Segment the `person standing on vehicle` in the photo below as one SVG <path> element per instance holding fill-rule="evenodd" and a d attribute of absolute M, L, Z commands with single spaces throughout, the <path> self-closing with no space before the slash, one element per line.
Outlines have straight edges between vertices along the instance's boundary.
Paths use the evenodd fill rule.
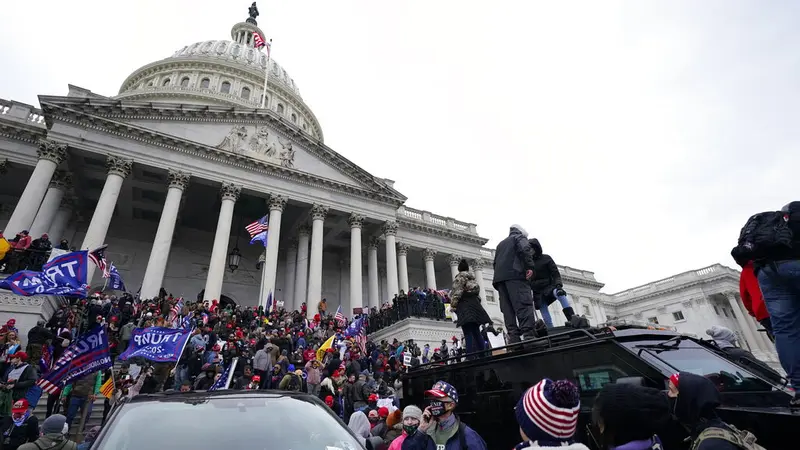
<path fill-rule="evenodd" d="M 576 386 L 568 380 L 557 380 L 543 379 L 524 393 L 519 400 L 515 409 L 516 418 L 519 425 L 520 435 L 523 440 L 514 450 L 531 449 L 590 450 L 586 446 L 574 440 L 580 409 L 580 395 Z"/>
<path fill-rule="evenodd" d="M 754 260 L 754 270 L 758 280 L 770 318 L 780 362 L 795 393 L 789 404 L 790 408 L 800 408 L 800 273 L 800 201 L 793 201 L 782 208 L 780 212 L 768 212 L 757 214 L 750 218 L 740 233 L 739 244 L 730 252 L 736 261 Z"/>
<path fill-rule="evenodd" d="M 458 273 L 453 280 L 449 303 L 456 314 L 456 325 L 461 327 L 464 334 L 466 353 L 471 354 L 484 350 L 484 341 L 480 331 L 480 326 L 492 323 L 491 319 L 481 304 L 480 287 L 473 275 L 469 273 L 468 263 L 465 259 L 461 259 L 458 265 Z"/>
<path fill-rule="evenodd" d="M 418 428 L 420 432 L 408 435 L 402 445 L 402 450 L 487 450 L 486 443 L 479 434 L 460 420 L 454 412 L 458 402 L 458 393 L 452 385 L 443 381 L 437 381 L 432 388 L 424 393 L 430 405 L 423 411 L 422 420 Z"/>
<path fill-rule="evenodd" d="M 528 233 L 519 225 L 514 224 L 510 228 L 509 236 L 504 239 L 497 245 L 493 265 L 493 287 L 499 292 L 500 306 L 509 335 L 509 343 L 515 343 L 520 342 L 522 338 L 527 339 L 535 338 L 535 317 L 532 292 L 528 281 L 534 276 L 534 268 L 533 251 L 527 239 Z"/>
<path fill-rule="evenodd" d="M 531 288 L 533 292 L 534 302 L 535 308 L 539 310 L 545 323 L 548 328 L 553 328 L 553 321 L 548 308 L 554 301 L 558 300 L 562 307 L 562 311 L 568 323 L 574 315 L 574 310 L 569 304 L 558 267 L 551 256 L 543 253 L 542 247 L 538 239 L 533 238 L 529 240 L 533 251 L 534 267 L 534 274 L 530 281 Z"/>
<path fill-rule="evenodd" d="M 740 278 L 740 295 L 743 303 L 748 313 L 758 321 L 765 329 L 768 337 L 774 344 L 775 340 L 769 313 L 764 302 L 764 299 L 755 274 L 753 261 L 747 261 L 742 265 L 742 270 Z"/>

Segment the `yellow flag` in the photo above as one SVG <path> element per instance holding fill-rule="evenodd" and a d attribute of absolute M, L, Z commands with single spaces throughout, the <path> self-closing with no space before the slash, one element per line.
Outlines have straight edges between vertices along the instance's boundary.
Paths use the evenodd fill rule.
<path fill-rule="evenodd" d="M 316 359 L 321 362 L 323 361 L 324 356 L 327 349 L 332 347 L 334 339 L 335 336 L 332 336 L 317 350 L 316 355 Z"/>
<path fill-rule="evenodd" d="M 114 384 L 113 377 L 109 377 L 109 379 L 102 385 L 100 389 L 100 393 L 104 396 L 110 399 L 111 399 L 114 391 Z"/>

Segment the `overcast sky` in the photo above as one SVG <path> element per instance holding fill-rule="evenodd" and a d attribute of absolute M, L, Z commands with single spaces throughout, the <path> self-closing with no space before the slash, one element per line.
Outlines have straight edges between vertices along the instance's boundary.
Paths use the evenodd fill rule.
<path fill-rule="evenodd" d="M 776 208 L 797 197 L 800 63 L 796 25 L 800 17 L 800 3 L 791 1 L 561 1 L 406 0 L 402 1 L 261 0 L 259 25 L 273 41 L 273 57 L 289 72 L 319 120 L 329 146 L 377 176 L 396 180 L 396 188 L 409 197 L 407 205 L 476 224 L 493 248 L 514 222 L 523 225 L 560 264 L 592 271 L 610 293 L 715 263 L 734 264 L 728 254 L 749 214 Z M 68 82 L 111 97 L 131 71 L 197 41 L 230 38 L 230 26 L 246 18 L 249 1 L 139 0 L 132 2 L 38 0 L 6 3 L 0 16 L 0 97 L 38 105 L 37 94 L 66 95 Z"/>

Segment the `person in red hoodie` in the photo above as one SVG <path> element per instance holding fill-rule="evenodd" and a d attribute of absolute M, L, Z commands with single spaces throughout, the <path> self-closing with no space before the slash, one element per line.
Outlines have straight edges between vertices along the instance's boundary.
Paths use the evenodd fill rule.
<path fill-rule="evenodd" d="M 749 313 L 753 317 L 767 330 L 767 334 L 770 340 L 774 343 L 775 339 L 773 334 L 771 322 L 756 275 L 755 275 L 752 261 L 749 261 L 742 265 L 742 270 L 740 278 L 740 294 L 742 302 Z"/>

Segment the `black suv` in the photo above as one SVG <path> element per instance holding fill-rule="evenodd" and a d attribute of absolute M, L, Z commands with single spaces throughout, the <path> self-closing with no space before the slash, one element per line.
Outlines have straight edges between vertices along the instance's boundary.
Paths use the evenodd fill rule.
<path fill-rule="evenodd" d="M 250 450 L 299 450 L 316 449 L 361 450 L 365 448 L 348 428 L 327 406 L 314 396 L 278 391 L 241 391 L 224 390 L 213 392 L 169 392 L 139 396 L 116 405 L 91 449 L 136 450 L 149 450 L 163 448 Z"/>

